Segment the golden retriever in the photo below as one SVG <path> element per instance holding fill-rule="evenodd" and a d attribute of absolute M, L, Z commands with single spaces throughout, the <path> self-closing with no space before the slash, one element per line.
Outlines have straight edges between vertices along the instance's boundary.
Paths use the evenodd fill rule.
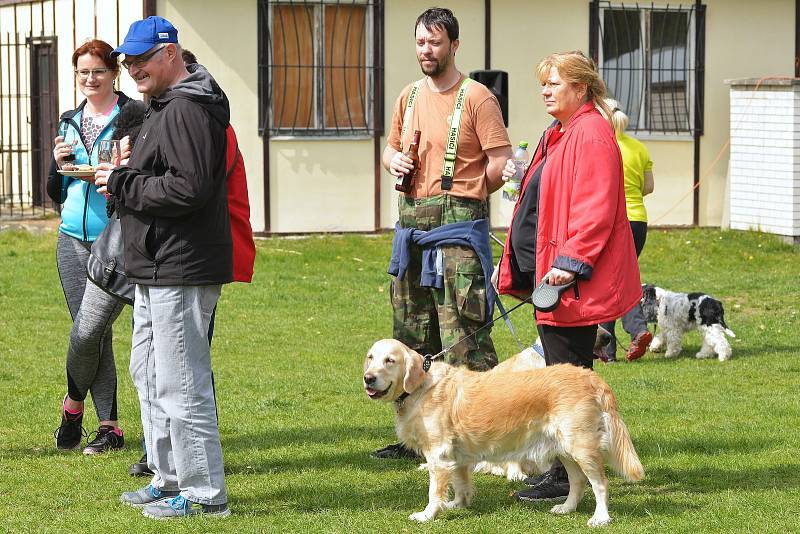
<path fill-rule="evenodd" d="M 607 481 L 604 471 L 604 460 L 629 481 L 640 481 L 644 472 L 625 425 L 618 415 L 615 396 L 609 386 L 594 372 L 571 365 L 559 365 L 528 371 L 515 370 L 513 362 L 482 374 L 435 361 L 427 374 L 423 369 L 423 357 L 395 339 L 376 341 L 369 351 L 364 362 L 363 382 L 366 393 L 371 399 L 395 403 L 397 435 L 403 443 L 424 455 L 428 465 L 430 481 L 428 503 L 424 510 L 410 515 L 410 519 L 421 522 L 434 520 L 441 510 L 469 506 L 473 493 L 471 476 L 474 466 L 480 461 L 505 462 L 533 461 L 543 469 L 558 455 L 568 472 L 570 490 L 566 501 L 551 508 L 552 513 L 565 514 L 575 511 L 589 479 L 596 499 L 595 513 L 587 524 L 592 527 L 608 524 Z M 454 488 L 454 500 L 447 500 L 449 485 Z"/>
<path fill-rule="evenodd" d="M 480 461 L 474 468 L 473 473 L 482 473 L 505 477 L 508 481 L 522 481 L 531 475 L 540 471 L 537 465 L 528 459 L 522 462 L 509 462 L 495 463 L 487 461 Z M 505 360 L 488 372 L 501 371 L 527 371 L 547 367 L 544 357 L 532 346 L 526 348 L 519 353 Z M 420 464 L 419 470 L 427 470 L 427 464 Z M 541 344 L 538 349 L 541 350 Z"/>

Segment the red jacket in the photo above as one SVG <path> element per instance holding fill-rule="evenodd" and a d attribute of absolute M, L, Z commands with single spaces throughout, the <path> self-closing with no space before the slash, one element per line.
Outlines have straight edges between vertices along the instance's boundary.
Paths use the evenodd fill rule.
<path fill-rule="evenodd" d="M 233 280 L 241 282 L 251 282 L 253 273 L 255 254 L 255 248 L 250 220 L 249 200 L 244 163 L 241 154 L 238 149 L 238 142 L 233 128 L 229 125 L 226 131 L 227 137 L 226 168 L 229 173 L 227 184 L 228 194 L 228 205 L 230 220 L 231 235 L 233 244 Z"/>
<path fill-rule="evenodd" d="M 523 190 L 542 157 L 543 147 L 547 145 L 547 157 L 540 181 L 538 223 L 536 242 L 536 283 L 553 267 L 575 272 L 577 279 L 577 293 L 571 289 L 563 293 L 559 307 L 550 313 L 536 312 L 536 323 L 557 326 L 587 326 L 619 318 L 639 302 L 642 294 L 637 260 L 626 211 L 621 155 L 611 127 L 592 104 L 587 104 L 576 112 L 563 134 L 558 123 L 546 131 L 544 141 L 537 151 L 523 182 Z M 509 230 L 499 270 L 498 289 L 500 294 L 515 293 L 511 283 L 510 258 L 511 235 Z M 519 200 L 513 212 L 515 217 L 519 206 Z"/>

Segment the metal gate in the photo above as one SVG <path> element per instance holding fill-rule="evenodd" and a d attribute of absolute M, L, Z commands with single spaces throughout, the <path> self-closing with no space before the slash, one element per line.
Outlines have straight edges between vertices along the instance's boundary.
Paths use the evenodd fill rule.
<path fill-rule="evenodd" d="M 55 36 L 7 33 L 0 35 L 0 218 L 13 218 L 40 216 L 52 211 L 56 208 L 46 195 L 46 178 L 49 170 L 52 141 L 55 135 L 58 116 L 57 48 Z"/>

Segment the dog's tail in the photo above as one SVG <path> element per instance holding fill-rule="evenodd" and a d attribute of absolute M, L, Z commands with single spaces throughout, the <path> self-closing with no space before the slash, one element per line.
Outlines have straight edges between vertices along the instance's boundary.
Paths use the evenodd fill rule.
<path fill-rule="evenodd" d="M 599 400 L 606 419 L 608 431 L 608 462 L 616 472 L 631 482 L 640 481 L 644 476 L 644 470 L 630 437 L 627 427 L 619 415 L 615 396 L 608 384 L 602 383 L 602 387 L 599 393 Z"/>

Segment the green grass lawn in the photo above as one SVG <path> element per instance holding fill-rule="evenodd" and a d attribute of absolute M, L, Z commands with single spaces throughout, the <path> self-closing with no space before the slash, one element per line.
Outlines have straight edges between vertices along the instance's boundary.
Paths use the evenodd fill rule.
<path fill-rule="evenodd" d="M 0 398 L 4 402 L 0 435 L 0 531 L 283 532 L 583 532 L 595 506 L 589 491 L 574 515 L 551 516 L 548 505 L 518 505 L 509 495 L 521 485 L 487 475 L 477 475 L 473 508 L 445 513 L 431 525 L 412 524 L 406 516 L 425 507 L 428 474 L 416 471 L 413 461 L 372 460 L 367 453 L 394 440 L 392 410 L 365 397 L 360 380 L 363 355 L 374 340 L 392 335 L 387 268 L 391 236 L 336 236 L 259 240 L 255 283 L 226 286 L 219 305 L 213 351 L 228 488 L 233 515 L 227 520 L 194 519 L 160 524 L 119 503 L 118 495 L 148 482 L 127 476 L 127 467 L 141 455 L 138 404 L 127 370 L 130 341 L 130 309 L 114 326 L 119 382 L 119 412 L 127 443 L 126 450 L 98 457 L 56 452 L 52 435 L 60 420 L 60 403 L 65 391 L 65 352 L 71 324 L 55 266 L 55 234 L 0 233 Z M 610 506 L 613 532 L 800 532 L 800 351 L 798 281 L 800 251 L 765 234 L 695 229 L 651 232 L 641 260 L 642 279 L 676 291 L 706 291 L 725 301 L 727 322 L 736 333 L 731 361 L 695 360 L 701 342 L 698 333 L 689 334 L 682 357 L 669 361 L 651 354 L 634 363 L 598 364 L 597 370 L 613 388 L 646 471 L 646 479 L 634 485 L 612 476 Z M 533 342 L 532 309 L 525 307 L 512 314 L 513 324 L 526 341 Z M 501 359 L 516 353 L 515 343 L 501 321 L 493 334 Z M 90 407 L 84 424 L 92 431 L 97 423 Z"/>

